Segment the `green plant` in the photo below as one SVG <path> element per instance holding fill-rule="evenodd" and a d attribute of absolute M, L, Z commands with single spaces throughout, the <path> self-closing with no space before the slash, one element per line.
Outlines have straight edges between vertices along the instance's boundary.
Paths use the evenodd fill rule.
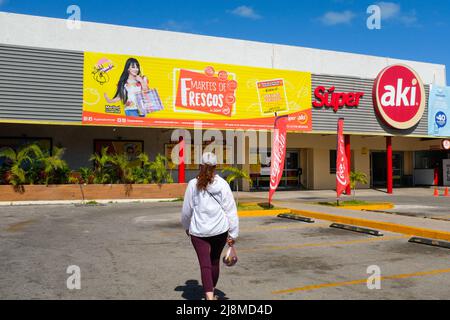
<path fill-rule="evenodd" d="M 80 176 L 83 183 L 87 184 L 91 183 L 91 182 L 93 178 L 93 171 L 91 168 L 87 167 L 80 167 L 79 170 Z"/>
<path fill-rule="evenodd" d="M 94 183 L 99 184 L 112 183 L 114 178 L 113 173 L 111 162 L 112 162 L 112 157 L 108 153 L 108 147 L 102 147 L 100 154 L 96 153 L 92 154 L 89 160 L 94 162 L 94 166 L 95 168 L 93 172 L 94 176 L 93 181 Z"/>
<path fill-rule="evenodd" d="M 224 173 L 228 172 L 229 174 L 226 178 L 226 182 L 230 183 L 235 180 L 236 180 L 237 201 L 237 205 L 239 205 L 239 192 L 238 194 L 239 188 L 238 179 L 240 179 L 248 181 L 251 187 L 253 184 L 253 182 L 248 172 L 243 169 L 240 169 L 236 167 L 227 166 L 220 171 Z"/>
<path fill-rule="evenodd" d="M 78 184 L 80 183 L 79 179 L 73 176 L 69 176 L 68 181 L 69 184 Z"/>
<path fill-rule="evenodd" d="M 43 181 L 46 185 L 50 184 L 63 184 L 68 182 L 69 180 L 70 169 L 66 162 L 67 161 L 62 160 L 65 150 L 64 148 L 54 147 L 52 155 L 43 152 L 38 160 L 40 163 L 43 170 Z"/>
<path fill-rule="evenodd" d="M 366 174 L 362 172 L 358 171 L 354 171 L 356 172 L 351 172 L 350 177 L 350 185 L 352 190 L 353 188 L 353 197 L 355 200 L 356 192 L 356 187 L 358 183 L 365 184 L 369 183 L 368 182 L 368 179 Z"/>
<path fill-rule="evenodd" d="M 157 154 L 155 161 L 151 162 L 150 161 L 149 168 L 152 173 L 153 178 L 153 182 L 159 184 L 166 182 L 164 183 L 173 183 L 173 179 L 169 172 L 167 171 L 165 163 L 168 161 L 167 157 L 160 155 L 162 154 Z"/>
<path fill-rule="evenodd" d="M 4 157 L 6 160 L 3 165 L 6 169 L 7 180 L 12 186 L 17 186 L 29 183 L 30 184 L 34 184 L 39 181 L 39 176 L 40 170 L 39 159 L 41 159 L 45 156 L 39 146 L 34 144 L 24 146 L 17 151 L 9 147 L 4 148 L 0 150 L 0 157 Z"/>
<path fill-rule="evenodd" d="M 129 184 L 134 182 L 133 172 L 133 168 L 131 167 L 130 162 L 126 154 L 115 154 L 111 156 L 111 163 L 114 167 L 115 175 L 117 182 L 125 184 Z"/>
<path fill-rule="evenodd" d="M 153 177 L 151 169 L 150 170 L 151 163 L 147 154 L 143 153 L 139 154 L 138 158 L 142 163 L 141 167 L 134 167 L 132 170 L 132 175 L 135 182 L 139 184 L 148 184 L 152 182 Z"/>

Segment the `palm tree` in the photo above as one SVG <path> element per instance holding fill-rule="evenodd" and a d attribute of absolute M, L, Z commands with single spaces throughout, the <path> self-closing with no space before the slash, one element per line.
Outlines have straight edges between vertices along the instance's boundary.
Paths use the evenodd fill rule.
<path fill-rule="evenodd" d="M 224 168 L 220 171 L 223 173 L 227 172 L 231 173 L 226 177 L 226 181 L 229 183 L 237 179 L 241 179 L 245 180 L 249 182 L 250 186 L 252 186 L 253 182 L 249 174 L 244 169 L 240 169 L 236 167 L 233 167 L 229 166 Z M 236 181 L 237 201 L 237 206 L 239 203 L 239 192 L 238 194 L 239 187 L 238 180 Z"/>
<path fill-rule="evenodd" d="M 93 171 L 91 168 L 87 167 L 80 167 L 78 171 L 79 171 L 81 179 L 82 179 L 83 183 L 88 184 L 90 183 L 92 175 L 93 175 Z"/>
<path fill-rule="evenodd" d="M 366 184 L 368 183 L 367 176 L 365 173 L 358 171 L 354 171 L 356 172 L 351 172 L 350 177 L 350 185 L 353 190 L 353 197 L 355 200 L 356 193 L 356 189 L 357 183 Z"/>
<path fill-rule="evenodd" d="M 153 178 L 152 171 L 150 167 L 152 163 L 149 159 L 148 155 L 144 153 L 140 153 L 137 158 L 141 161 L 141 166 L 132 168 L 132 172 L 133 178 L 136 183 L 143 184 L 149 184 L 151 183 Z"/>
<path fill-rule="evenodd" d="M 124 152 L 123 154 L 116 154 L 111 157 L 111 162 L 114 166 L 116 170 L 118 178 L 121 183 L 128 184 L 134 182 L 134 181 L 132 173 L 132 167 L 130 166 L 130 162 L 127 156 Z"/>
<path fill-rule="evenodd" d="M 34 184 L 38 179 L 38 174 L 33 170 L 36 165 L 36 159 L 42 158 L 44 156 L 42 151 L 39 146 L 35 144 L 31 144 L 23 147 L 16 152 L 15 150 L 9 147 L 2 148 L 0 151 L 0 157 L 6 158 L 9 163 L 9 181 L 12 185 L 16 187 L 27 183 Z"/>
<path fill-rule="evenodd" d="M 149 169 L 152 171 L 155 183 L 160 184 L 161 184 L 162 182 L 173 183 L 173 179 L 169 172 L 167 172 L 166 166 L 165 164 L 168 160 L 168 158 L 159 154 L 156 155 L 155 161 L 151 162 L 150 161 Z"/>
<path fill-rule="evenodd" d="M 67 165 L 66 161 L 62 160 L 63 155 L 66 149 L 62 148 L 54 147 L 52 155 L 43 154 L 40 160 L 42 162 L 44 174 L 44 179 L 46 186 L 51 182 L 62 183 L 66 183 L 68 179 L 69 169 L 68 165 Z"/>
<path fill-rule="evenodd" d="M 92 154 L 89 160 L 94 162 L 95 167 L 94 172 L 94 183 L 98 183 L 103 184 L 110 182 L 111 184 L 112 177 L 110 164 L 111 166 L 112 159 L 110 155 L 108 155 L 108 146 L 102 148 L 100 154 L 96 153 Z"/>

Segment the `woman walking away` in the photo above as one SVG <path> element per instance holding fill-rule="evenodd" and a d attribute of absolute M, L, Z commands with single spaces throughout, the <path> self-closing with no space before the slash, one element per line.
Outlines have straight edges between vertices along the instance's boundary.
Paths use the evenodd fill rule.
<path fill-rule="evenodd" d="M 236 206 L 233 195 L 228 183 L 222 178 L 215 174 L 217 159 L 213 153 L 208 152 L 203 154 L 199 175 L 195 178 L 189 181 L 184 198 L 181 221 L 187 235 L 191 237 L 191 241 L 197 254 L 200 266 L 202 283 L 205 294 L 207 300 L 214 300 L 218 299 L 214 295 L 214 289 L 219 279 L 220 263 L 220 257 L 225 244 L 233 245 L 236 238 L 238 237 L 239 225 Z"/>

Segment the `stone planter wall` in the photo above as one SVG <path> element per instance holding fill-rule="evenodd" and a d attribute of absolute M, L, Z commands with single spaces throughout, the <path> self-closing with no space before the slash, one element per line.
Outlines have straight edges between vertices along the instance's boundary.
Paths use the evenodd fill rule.
<path fill-rule="evenodd" d="M 0 201 L 34 201 L 57 200 L 88 200 L 131 199 L 147 199 L 174 198 L 183 197 L 187 184 L 182 184 L 174 183 L 172 184 L 164 184 L 160 185 L 154 184 L 140 184 L 126 185 L 122 184 L 102 185 L 95 184 L 83 185 L 74 184 L 60 185 L 26 185 L 18 191 L 11 185 L 0 185 Z"/>

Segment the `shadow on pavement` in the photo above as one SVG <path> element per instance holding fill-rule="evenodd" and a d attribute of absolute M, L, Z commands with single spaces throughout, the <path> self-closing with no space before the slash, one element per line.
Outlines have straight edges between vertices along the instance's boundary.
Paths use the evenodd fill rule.
<path fill-rule="evenodd" d="M 186 280 L 185 285 L 179 286 L 178 286 L 173 290 L 177 291 L 181 291 L 183 292 L 181 296 L 185 299 L 188 300 L 202 300 L 204 297 L 203 287 L 199 284 L 198 280 Z M 215 290 L 214 294 L 217 295 L 219 300 L 227 300 L 230 298 L 227 298 L 225 293 L 221 290 L 215 289 Z"/>

